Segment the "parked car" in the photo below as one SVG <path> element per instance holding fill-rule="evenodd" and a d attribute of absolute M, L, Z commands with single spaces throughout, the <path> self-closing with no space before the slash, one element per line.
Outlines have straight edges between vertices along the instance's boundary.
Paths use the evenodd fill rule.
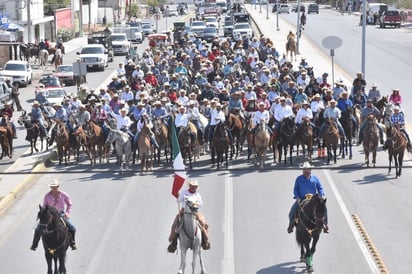
<path fill-rule="evenodd" d="M 288 14 L 290 13 L 290 9 L 288 4 L 280 4 L 279 7 L 279 11 L 277 12 L 282 13 L 288 13 Z"/>
<path fill-rule="evenodd" d="M 241 39 L 244 36 L 242 35 L 246 35 L 249 39 L 253 37 L 254 35 L 253 31 L 249 23 L 235 23 L 233 27 L 233 33 L 232 31 L 233 37 L 236 41 Z"/>
<path fill-rule="evenodd" d="M 219 19 L 216 17 L 204 17 L 204 21 L 205 21 L 207 27 L 212 26 L 216 28 L 217 29 L 219 29 Z"/>
<path fill-rule="evenodd" d="M 168 15 L 169 17 L 178 16 L 179 15 L 177 9 L 169 9 Z"/>
<path fill-rule="evenodd" d="M 52 74 L 46 74 L 48 75 L 43 75 L 39 80 L 39 84 L 44 84 L 42 85 L 46 88 L 60 87 L 63 87 L 63 85 L 59 79 L 59 78 L 55 76 Z"/>
<path fill-rule="evenodd" d="M 145 36 L 149 36 L 147 35 L 155 33 L 154 27 L 152 23 L 148 22 L 142 22 L 142 29 Z"/>
<path fill-rule="evenodd" d="M 314 3 L 310 3 L 312 4 L 309 4 L 308 8 L 308 12 L 307 12 L 308 14 L 313 13 L 314 13 L 318 14 L 319 12 L 319 5 Z"/>
<path fill-rule="evenodd" d="M 79 54 L 80 61 L 86 63 L 87 69 L 91 69 L 96 68 L 101 70 L 104 71 L 108 64 L 107 65 L 108 59 L 108 52 L 104 47 L 103 45 L 99 44 L 92 44 L 90 45 L 86 45 L 82 47 L 80 52 L 77 52 L 78 56 Z"/>
<path fill-rule="evenodd" d="M 6 77 L 2 79 L 0 79 L 0 107 L 4 107 L 2 106 L 6 103 L 11 103 L 12 98 L 11 97 L 11 90 L 5 82 Z"/>
<path fill-rule="evenodd" d="M 63 99 L 67 96 L 67 94 L 64 88 L 51 88 L 46 90 L 42 93 L 45 95 L 47 102 L 46 104 L 52 106 L 56 103 L 62 103 Z"/>
<path fill-rule="evenodd" d="M 232 36 L 233 28 L 233 24 L 232 17 L 230 16 L 226 16 L 224 21 L 224 25 L 223 32 L 225 37 L 230 36 Z"/>
<path fill-rule="evenodd" d="M 400 28 L 401 26 L 401 16 L 398 10 L 389 10 L 384 12 L 383 13 L 380 19 L 380 28 L 384 28 L 389 25 L 389 26 L 393 26 L 396 28 Z"/>
<path fill-rule="evenodd" d="M 205 22 L 203 21 L 192 21 L 191 25 L 191 29 L 192 33 L 194 33 L 200 36 L 202 35 L 203 31 L 206 26 Z"/>
<path fill-rule="evenodd" d="M 65 84 L 66 85 L 75 85 L 75 82 L 73 70 L 73 65 L 71 64 L 67 65 L 62 65 L 58 66 L 56 70 L 54 71 L 53 75 L 59 79 L 61 83 Z"/>
<path fill-rule="evenodd" d="M 291 11 L 296 13 L 298 10 L 298 6 L 299 5 L 296 4 L 292 5 L 291 10 Z M 305 12 L 306 10 L 305 6 L 302 4 L 300 6 L 300 12 Z"/>
<path fill-rule="evenodd" d="M 8 77 L 12 79 L 12 83 L 18 82 L 16 83 L 18 83 L 20 87 L 24 87 L 31 83 L 32 81 L 32 74 L 33 74 L 31 66 L 27 61 L 12 60 L 8 60 L 10 61 L 7 61 L 3 68 L 0 72 L 0 76 Z"/>
<path fill-rule="evenodd" d="M 213 42 L 213 40 L 219 36 L 218 30 L 213 26 L 209 26 L 211 27 L 205 27 L 202 34 L 201 39 L 206 41 L 207 42 Z"/>

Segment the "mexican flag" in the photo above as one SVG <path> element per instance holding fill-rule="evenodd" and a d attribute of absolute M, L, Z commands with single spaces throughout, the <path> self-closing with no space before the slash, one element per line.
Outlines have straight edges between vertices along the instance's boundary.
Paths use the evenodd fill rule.
<path fill-rule="evenodd" d="M 172 190 L 172 195 L 176 197 L 176 200 L 178 198 L 180 189 L 181 189 L 186 179 L 186 173 L 184 169 L 184 165 L 178 142 L 176 131 L 176 129 L 174 125 L 172 125 L 172 143 L 173 157 L 174 179 Z"/>

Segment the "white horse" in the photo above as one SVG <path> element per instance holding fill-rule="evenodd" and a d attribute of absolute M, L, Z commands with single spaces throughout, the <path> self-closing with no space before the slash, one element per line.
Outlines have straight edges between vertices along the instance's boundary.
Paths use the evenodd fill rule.
<path fill-rule="evenodd" d="M 182 221 L 178 229 L 181 255 L 181 263 L 177 274 L 185 274 L 186 258 L 187 249 L 191 248 L 193 250 L 192 269 L 192 274 L 196 273 L 195 272 L 197 256 L 198 258 L 199 256 L 201 271 L 202 274 L 206 273 L 205 267 L 202 260 L 201 251 L 202 236 L 201 232 L 201 228 L 199 223 L 196 217 L 199 207 L 197 203 L 188 198 L 185 198 L 186 200 L 185 210 L 183 216 Z"/>
<path fill-rule="evenodd" d="M 47 68 L 47 66 L 49 55 L 48 51 L 45 49 L 39 51 L 39 56 L 40 66 Z"/>
<path fill-rule="evenodd" d="M 117 155 L 117 163 L 120 167 L 120 169 L 123 173 L 123 171 L 128 169 L 129 165 L 130 158 L 132 150 L 131 149 L 131 142 L 128 134 L 120 130 L 113 130 L 109 128 L 109 132 L 108 136 L 106 140 L 106 145 L 111 145 L 114 141 L 115 143 L 115 147 Z"/>

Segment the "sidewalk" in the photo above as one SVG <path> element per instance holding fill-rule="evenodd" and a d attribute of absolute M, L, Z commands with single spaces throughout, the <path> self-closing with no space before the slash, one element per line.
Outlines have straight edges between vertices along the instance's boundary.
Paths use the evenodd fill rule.
<path fill-rule="evenodd" d="M 276 30 L 276 13 L 271 13 L 271 6 L 269 6 L 269 19 L 266 19 L 266 7 L 262 9 L 262 13 L 259 12 L 259 5 L 255 10 L 254 5 L 246 4 L 246 8 L 261 32 L 265 37 L 269 37 L 274 43 L 275 47 L 279 52 L 281 54 L 285 53 L 286 38 L 289 31 L 296 33 L 296 28 L 284 20 L 279 15 L 279 31 Z M 328 80 L 331 84 L 332 80 L 332 68 L 331 57 L 323 53 L 306 38 L 304 30 L 299 41 L 299 55 L 297 55 L 297 61 L 291 59 L 294 68 L 298 68 L 300 62 L 302 57 L 305 57 L 310 66 L 313 66 L 316 78 L 321 76 L 325 72 L 329 74 Z M 348 77 L 335 66 L 334 69 L 334 80 L 342 79 L 345 85 L 351 86 L 352 82 Z"/>

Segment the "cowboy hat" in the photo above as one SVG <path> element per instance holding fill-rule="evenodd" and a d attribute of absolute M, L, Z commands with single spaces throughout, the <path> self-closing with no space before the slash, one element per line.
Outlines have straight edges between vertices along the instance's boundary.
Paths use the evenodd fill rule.
<path fill-rule="evenodd" d="M 189 185 L 192 186 L 199 186 L 199 184 L 197 180 L 191 180 L 190 182 L 189 180 Z"/>
<path fill-rule="evenodd" d="M 52 181 L 48 183 L 49 187 L 59 187 L 59 185 L 60 185 L 58 180 L 57 179 L 53 179 Z"/>
<path fill-rule="evenodd" d="M 310 163 L 306 161 L 307 162 L 302 163 L 304 164 L 300 166 L 302 167 L 300 168 L 305 169 L 309 169 L 313 167 Z"/>
<path fill-rule="evenodd" d="M 376 83 L 372 83 L 372 86 L 373 88 L 378 86 L 377 85 Z"/>
<path fill-rule="evenodd" d="M 395 106 L 394 109 L 395 110 L 400 110 L 400 107 L 399 106 Z"/>

